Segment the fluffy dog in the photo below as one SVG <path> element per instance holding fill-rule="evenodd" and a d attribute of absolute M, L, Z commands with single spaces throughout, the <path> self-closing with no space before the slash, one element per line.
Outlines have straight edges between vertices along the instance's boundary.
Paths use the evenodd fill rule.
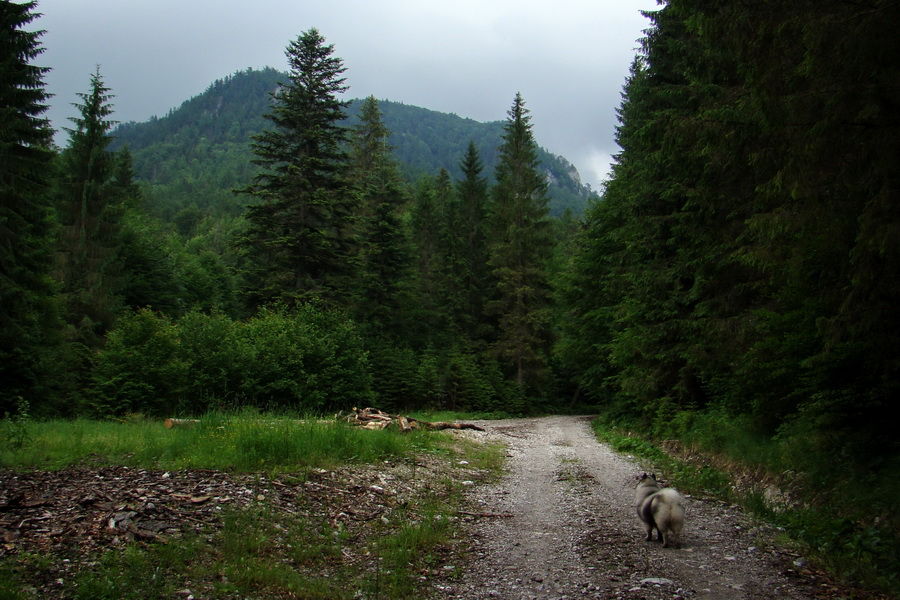
<path fill-rule="evenodd" d="M 643 473 L 636 488 L 635 501 L 636 512 L 643 523 L 647 532 L 646 540 L 651 541 L 653 537 L 653 529 L 657 530 L 659 540 L 663 541 L 663 547 L 679 547 L 679 540 L 684 522 L 684 510 L 681 503 L 682 499 L 679 493 L 671 488 L 661 488 L 653 473 L 649 475 Z"/>

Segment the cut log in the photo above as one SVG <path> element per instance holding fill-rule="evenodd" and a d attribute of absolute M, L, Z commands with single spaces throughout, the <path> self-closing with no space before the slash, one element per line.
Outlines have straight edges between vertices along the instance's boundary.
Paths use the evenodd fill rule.
<path fill-rule="evenodd" d="M 164 422 L 165 428 L 170 429 L 174 427 L 187 426 L 193 425 L 198 423 L 201 421 L 194 419 L 183 419 L 167 418 Z"/>
<path fill-rule="evenodd" d="M 466 429 L 480 431 L 484 431 L 484 429 L 476 425 L 469 423 L 434 422 L 421 422 L 427 429 L 434 430 L 443 430 L 447 429 L 464 430 Z"/>

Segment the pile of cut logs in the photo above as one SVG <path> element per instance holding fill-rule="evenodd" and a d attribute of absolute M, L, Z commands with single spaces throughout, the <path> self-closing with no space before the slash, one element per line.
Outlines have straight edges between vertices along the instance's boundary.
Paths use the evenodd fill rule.
<path fill-rule="evenodd" d="M 345 421 L 354 425 L 358 425 L 368 429 L 385 429 L 389 427 L 396 427 L 402 432 L 408 432 L 416 429 L 435 430 L 442 430 L 451 429 L 460 430 L 467 429 L 479 431 L 486 431 L 482 428 L 470 423 L 430 422 L 406 416 L 389 414 L 374 408 L 359 409 L 354 407 L 349 413 L 340 412 L 335 415 L 335 419 Z M 181 427 L 195 425 L 201 421 L 194 419 L 181 419 L 169 418 L 164 421 L 165 428 Z"/>
<path fill-rule="evenodd" d="M 384 429 L 390 427 L 396 427 L 402 432 L 408 432 L 416 429 L 437 430 L 454 429 L 458 430 L 467 429 L 479 431 L 484 431 L 482 427 L 469 423 L 431 422 L 421 420 L 406 416 L 389 414 L 374 408 L 359 409 L 354 407 L 347 415 L 342 411 L 335 415 L 336 419 L 344 420 L 352 424 L 356 424 L 368 429 Z"/>

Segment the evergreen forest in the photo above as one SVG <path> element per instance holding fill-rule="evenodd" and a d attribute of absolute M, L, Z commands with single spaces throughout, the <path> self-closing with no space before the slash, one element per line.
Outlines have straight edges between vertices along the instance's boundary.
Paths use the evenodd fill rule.
<path fill-rule="evenodd" d="M 703 428 L 726 446 L 732 435 L 782 447 L 782 471 L 804 472 L 809 486 L 824 490 L 845 481 L 863 490 L 896 475 L 900 455 L 890 407 L 900 395 L 900 41 L 900 5 L 891 0 L 794 2 L 669 0 L 647 14 L 648 24 L 618 108 L 618 152 L 610 179 L 596 193 L 581 185 L 570 164 L 538 147 L 525 97 L 511 96 L 506 121 L 485 124 L 374 98 L 345 101 L 344 61 L 322 33 L 312 28 L 286 44 L 287 70 L 239 71 L 160 119 L 116 125 L 113 96 L 100 71 L 85 74 L 85 89 L 65 147 L 55 148 L 45 111 L 40 34 L 31 27 L 37 5 L 2 1 L 0 283 L 0 414 L 45 417 L 179 416 L 236 406 L 317 414 L 366 404 L 393 411 L 432 409 L 515 415 L 583 409 L 658 439 L 687 437 Z M 873 513 L 895 515 L 896 511 L 876 502 Z"/>

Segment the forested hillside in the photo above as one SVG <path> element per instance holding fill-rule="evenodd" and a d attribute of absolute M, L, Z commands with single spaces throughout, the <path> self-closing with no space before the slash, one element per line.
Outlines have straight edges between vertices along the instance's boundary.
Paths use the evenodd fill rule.
<path fill-rule="evenodd" d="M 242 200 L 230 193 L 232 189 L 247 185 L 255 171 L 250 139 L 268 125 L 263 117 L 271 108 L 271 93 L 288 77 L 284 72 L 269 68 L 260 70 L 247 69 L 214 82 L 205 92 L 187 101 L 164 116 L 147 122 L 119 124 L 112 132 L 114 150 L 128 145 L 133 157 L 136 179 L 145 185 L 161 218 L 170 218 L 182 209 L 196 207 L 205 213 L 238 215 L 242 209 Z M 502 121 L 483 123 L 453 115 L 382 99 L 380 103 L 384 124 L 390 132 L 388 139 L 405 179 L 411 184 L 426 175 L 436 175 L 443 167 L 454 177 L 462 176 L 459 165 L 470 141 L 474 142 L 484 163 L 486 173 L 492 181 L 502 134 Z M 558 216 L 568 209 L 580 216 L 593 193 L 581 181 L 577 170 L 564 158 L 539 149 L 541 168 L 549 183 L 550 213 Z M 357 121 L 362 99 L 352 100 L 347 112 L 347 126 L 352 127 Z"/>

